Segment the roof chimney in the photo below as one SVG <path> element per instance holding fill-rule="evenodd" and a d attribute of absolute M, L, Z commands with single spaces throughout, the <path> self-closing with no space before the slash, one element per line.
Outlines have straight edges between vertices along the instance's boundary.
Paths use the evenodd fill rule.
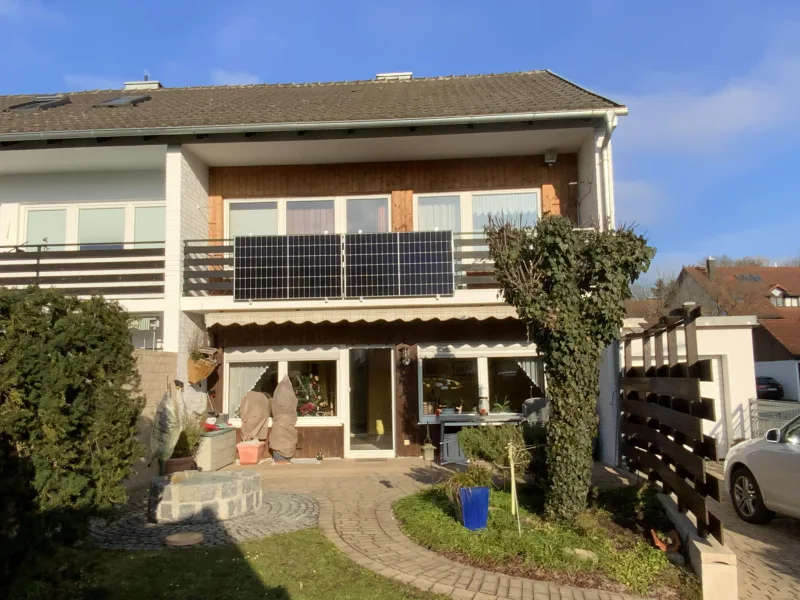
<path fill-rule="evenodd" d="M 715 264 L 716 262 L 714 256 L 709 256 L 706 261 L 707 277 L 711 280 L 713 280 L 715 276 Z"/>
<path fill-rule="evenodd" d="M 129 81 L 124 83 L 124 90 L 127 91 L 152 90 L 156 90 L 163 87 L 158 80 L 149 80 L 149 76 L 145 75 L 143 80 L 139 81 Z"/>
<path fill-rule="evenodd" d="M 376 80 L 381 81 L 390 81 L 411 80 L 413 76 L 413 72 L 390 72 L 388 73 L 378 73 L 376 76 Z"/>

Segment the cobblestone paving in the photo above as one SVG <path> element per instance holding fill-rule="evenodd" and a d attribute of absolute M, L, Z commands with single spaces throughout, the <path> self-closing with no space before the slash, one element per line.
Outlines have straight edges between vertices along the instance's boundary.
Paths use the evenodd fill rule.
<path fill-rule="evenodd" d="M 735 553 L 737 557 L 739 597 L 744 600 L 796 600 L 800 598 L 800 520 L 777 516 L 769 525 L 751 525 L 738 518 L 727 495 L 723 500 L 721 517 L 725 530 L 725 542 Z M 709 465 L 710 470 L 722 478 L 723 474 L 722 465 Z"/>
<path fill-rule="evenodd" d="M 317 503 L 312 497 L 298 493 L 266 491 L 263 494 L 262 507 L 253 513 L 225 521 L 177 524 L 154 524 L 147 521 L 147 496 L 134 498 L 120 519 L 110 522 L 95 520 L 91 525 L 89 542 L 99 547 L 109 549 L 147 550 L 165 548 L 165 537 L 174 533 L 190 531 L 198 531 L 204 534 L 203 546 L 216 546 L 314 527 L 317 525 L 318 511 Z"/>
<path fill-rule="evenodd" d="M 353 561 L 383 576 L 459 600 L 629 600 L 634 597 L 601 591 L 581 589 L 490 572 L 455 562 L 416 545 L 401 532 L 393 516 L 392 505 L 395 499 L 412 493 L 440 479 L 447 471 L 429 466 L 421 461 L 394 460 L 381 463 L 355 463 L 344 461 L 332 461 L 324 466 L 293 465 L 280 467 L 264 466 L 255 467 L 261 475 L 264 490 L 289 490 L 313 495 L 320 505 L 319 525 L 327 537 Z"/>

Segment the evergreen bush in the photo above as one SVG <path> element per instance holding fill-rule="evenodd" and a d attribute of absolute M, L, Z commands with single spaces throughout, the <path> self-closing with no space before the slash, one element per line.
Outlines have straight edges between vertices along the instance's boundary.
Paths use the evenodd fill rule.
<path fill-rule="evenodd" d="M 89 518 L 127 500 L 123 480 L 133 473 L 133 463 L 143 451 L 136 438 L 138 418 L 145 402 L 138 392 L 139 380 L 128 329 L 128 316 L 116 303 L 97 298 L 82 300 L 53 291 L 30 288 L 26 290 L 0 289 L 0 504 L 0 530 L 5 540 L 0 549 L 0 581 L 7 581 L 20 565 L 60 545 L 74 543 L 85 533 Z"/>

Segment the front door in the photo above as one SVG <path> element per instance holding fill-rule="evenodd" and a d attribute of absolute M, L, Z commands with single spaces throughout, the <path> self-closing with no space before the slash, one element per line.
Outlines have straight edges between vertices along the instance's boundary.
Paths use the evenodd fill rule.
<path fill-rule="evenodd" d="M 347 444 L 348 456 L 394 456 L 394 414 L 393 353 L 391 348 L 350 348 L 349 353 L 349 428 Z"/>

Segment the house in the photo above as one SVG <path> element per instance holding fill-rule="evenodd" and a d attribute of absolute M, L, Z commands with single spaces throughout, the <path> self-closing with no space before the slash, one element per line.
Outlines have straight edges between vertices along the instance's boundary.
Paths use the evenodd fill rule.
<path fill-rule="evenodd" d="M 137 345 L 177 354 L 177 379 L 186 382 L 188 354 L 198 342 L 218 348 L 219 368 L 206 380 L 183 391 L 189 407 L 200 412 L 210 405 L 236 423 L 240 400 L 249 389 L 269 392 L 288 374 L 301 398 L 298 455 L 359 457 L 418 456 L 429 431 L 434 441 L 464 425 L 519 419 L 524 399 L 545 395 L 543 364 L 513 309 L 500 299 L 482 232 L 489 215 L 502 213 L 529 225 L 545 214 L 565 214 L 579 227 L 607 227 L 615 222 L 611 135 L 626 108 L 546 70 L 494 75 L 416 78 L 409 73 L 386 73 L 364 81 L 165 89 L 158 81 L 128 82 L 123 89 L 0 98 L 0 286 L 38 285 L 117 299 L 131 314 Z M 486 398 L 496 409 L 486 418 L 477 414 L 479 398 Z"/>
<path fill-rule="evenodd" d="M 783 385 L 786 399 L 800 399 L 800 267 L 717 267 L 711 257 L 705 267 L 684 267 L 678 279 L 678 290 L 674 301 L 679 304 L 690 300 L 702 306 L 710 315 L 756 315 L 760 326 L 753 329 L 753 345 L 756 375 L 773 377 Z"/>

